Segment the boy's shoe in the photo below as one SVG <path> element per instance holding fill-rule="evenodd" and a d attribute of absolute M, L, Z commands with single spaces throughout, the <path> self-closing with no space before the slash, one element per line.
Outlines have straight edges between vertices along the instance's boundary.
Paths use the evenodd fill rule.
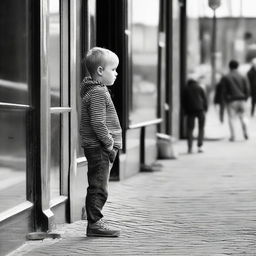
<path fill-rule="evenodd" d="M 103 222 L 105 221 L 101 219 L 95 223 L 88 223 L 87 230 L 87 236 L 90 237 L 119 237 L 120 235 L 120 230 L 112 229 L 111 230 L 105 222 Z"/>

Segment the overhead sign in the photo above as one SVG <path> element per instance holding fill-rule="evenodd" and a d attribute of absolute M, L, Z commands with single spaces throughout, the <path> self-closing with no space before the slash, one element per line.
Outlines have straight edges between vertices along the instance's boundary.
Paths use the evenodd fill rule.
<path fill-rule="evenodd" d="M 221 2 L 220 0 L 219 0 L 208 0 L 208 4 L 211 9 L 216 10 L 219 6 L 220 8 Z"/>

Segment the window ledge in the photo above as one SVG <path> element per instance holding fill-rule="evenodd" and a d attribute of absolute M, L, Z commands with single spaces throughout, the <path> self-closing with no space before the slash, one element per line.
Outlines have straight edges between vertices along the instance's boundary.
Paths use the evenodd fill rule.
<path fill-rule="evenodd" d="M 65 196 L 61 195 L 61 196 L 54 198 L 50 201 L 50 208 L 54 207 L 60 204 L 65 202 L 68 198 L 69 197 Z"/>
<path fill-rule="evenodd" d="M 31 202 L 27 201 L 25 202 L 20 204 L 7 210 L 2 212 L 1 214 L 0 212 L 0 222 L 1 222 L 9 218 L 22 212 L 32 208 L 33 206 L 33 204 Z"/>
<path fill-rule="evenodd" d="M 159 119 L 151 120 L 152 121 L 147 121 L 131 125 L 129 125 L 129 129 L 134 129 L 143 127 L 153 125 L 158 124 L 162 122 L 162 120 L 160 117 Z"/>

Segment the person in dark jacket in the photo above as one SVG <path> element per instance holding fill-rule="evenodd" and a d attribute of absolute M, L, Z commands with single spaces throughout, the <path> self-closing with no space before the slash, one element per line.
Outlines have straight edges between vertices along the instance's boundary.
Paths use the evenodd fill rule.
<path fill-rule="evenodd" d="M 249 96 L 250 92 L 248 83 L 247 79 L 238 72 L 239 63 L 235 60 L 231 60 L 229 63 L 229 69 L 230 69 L 229 73 L 223 76 L 220 81 L 218 86 L 219 94 L 219 101 L 221 105 L 226 107 L 229 121 L 230 135 L 230 141 L 235 141 L 234 119 L 238 116 L 241 123 L 242 128 L 244 137 L 247 141 L 248 137 L 248 132 L 247 125 L 245 119 L 245 103 Z"/>
<path fill-rule="evenodd" d="M 253 116 L 255 111 L 256 97 L 256 58 L 253 58 L 252 63 L 252 65 L 250 69 L 247 73 L 248 80 L 249 80 L 251 95 L 251 116 Z"/>
<path fill-rule="evenodd" d="M 203 152 L 202 146 L 203 146 L 204 135 L 205 119 L 205 112 L 207 111 L 208 105 L 206 95 L 204 90 L 200 86 L 197 81 L 193 79 L 189 79 L 183 93 L 182 99 L 184 112 L 187 117 L 187 135 L 188 149 L 188 153 L 192 153 L 193 141 L 193 133 L 195 125 L 195 119 L 198 119 L 198 136 L 197 141 L 198 151 L 199 153 Z"/>

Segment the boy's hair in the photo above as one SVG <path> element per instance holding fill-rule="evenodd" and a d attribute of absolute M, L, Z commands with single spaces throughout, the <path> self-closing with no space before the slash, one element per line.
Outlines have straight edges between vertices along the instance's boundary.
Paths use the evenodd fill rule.
<path fill-rule="evenodd" d="M 104 68 L 108 61 L 111 60 L 117 60 L 118 62 L 118 56 L 113 52 L 112 51 L 105 48 L 97 47 L 93 47 L 88 51 L 86 56 L 85 59 L 85 64 L 88 71 L 91 76 L 96 73 L 97 68 L 100 66 L 101 66 Z"/>
<path fill-rule="evenodd" d="M 238 61 L 234 60 L 231 60 L 229 63 L 229 68 L 232 70 L 237 69 L 239 65 Z"/>

